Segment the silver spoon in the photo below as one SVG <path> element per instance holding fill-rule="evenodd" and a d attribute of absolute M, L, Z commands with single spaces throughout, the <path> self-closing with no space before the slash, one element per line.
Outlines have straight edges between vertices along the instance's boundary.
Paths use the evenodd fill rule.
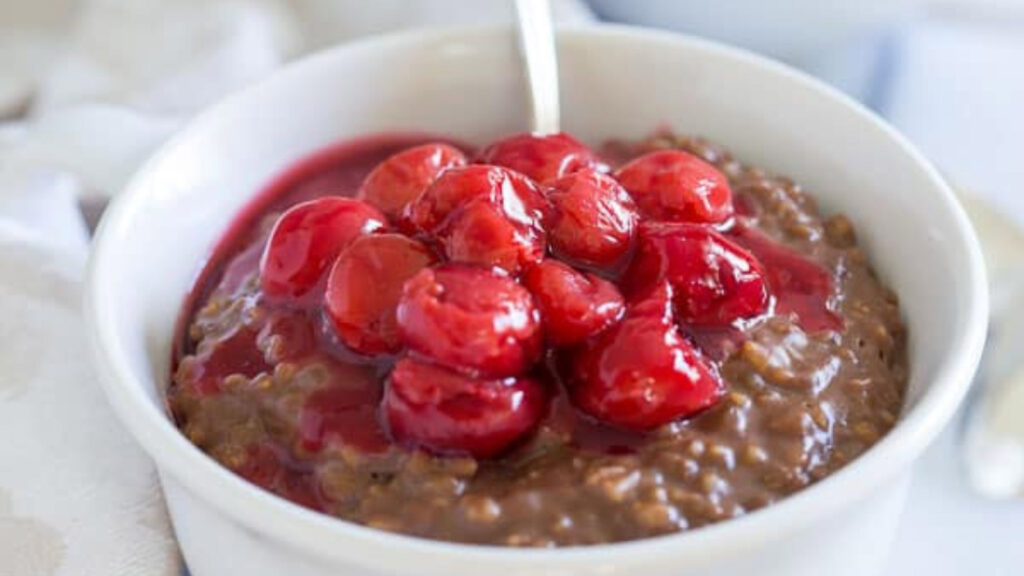
<path fill-rule="evenodd" d="M 959 437 L 968 485 L 981 495 L 994 499 L 1024 498 L 1024 420 L 1020 416 L 1024 407 L 1024 308 L 1020 304 L 1024 291 L 1024 232 L 1010 219 L 970 193 L 960 195 L 981 241 L 991 286 L 991 327 L 979 373 L 963 410 Z"/>
<path fill-rule="evenodd" d="M 520 53 L 525 69 L 530 109 L 530 130 L 537 135 L 547 135 L 560 132 L 560 113 L 558 68 L 553 21 L 549 0 L 515 0 L 515 6 Z"/>
<path fill-rule="evenodd" d="M 966 406 L 963 433 L 963 455 L 970 484 L 978 493 L 993 499 L 1018 498 L 1024 497 L 1024 425 L 1019 412 L 1024 408 L 1024 369 L 1020 363 L 1024 352 L 1024 310 L 1019 303 L 1024 290 L 1024 269 L 1017 269 L 1014 274 L 993 276 L 992 324 L 979 375 Z"/>

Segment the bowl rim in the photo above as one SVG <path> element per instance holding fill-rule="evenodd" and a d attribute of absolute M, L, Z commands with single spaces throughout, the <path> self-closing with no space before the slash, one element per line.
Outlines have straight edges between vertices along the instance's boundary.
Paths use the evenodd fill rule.
<path fill-rule="evenodd" d="M 957 242 L 965 247 L 969 266 L 961 272 L 968 277 L 963 323 L 928 390 L 885 437 L 858 459 L 823 480 L 757 512 L 692 531 L 619 543 L 550 549 L 526 549 L 453 543 L 390 533 L 311 511 L 263 490 L 228 471 L 188 441 L 145 391 L 143 382 L 134 378 L 122 351 L 116 347 L 116 331 L 105 315 L 116 305 L 101 290 L 103 275 L 118 268 L 108 255 L 115 229 L 125 226 L 137 200 L 147 192 L 140 184 L 190 132 L 200 131 L 224 110 L 268 83 L 281 83 L 336 59 L 390 47 L 410 48 L 439 41 L 481 42 L 498 34 L 509 34 L 509 26 L 475 26 L 406 31 L 365 38 L 301 58 L 202 112 L 158 150 L 138 171 L 111 204 L 96 232 L 86 274 L 84 297 L 84 316 L 97 374 L 108 399 L 120 419 L 164 473 L 238 523 L 321 558 L 350 559 L 356 554 L 385 567 L 413 565 L 398 552 L 435 560 L 442 557 L 453 562 L 488 562 L 490 566 L 543 566 L 548 568 L 587 565 L 633 564 L 659 559 L 736 555 L 740 550 L 774 540 L 866 497 L 875 488 L 896 475 L 927 447 L 954 413 L 967 390 L 981 355 L 987 327 L 988 295 L 980 245 L 963 209 L 936 169 L 895 129 L 846 95 L 798 70 L 742 49 L 686 35 L 620 25 L 604 24 L 560 29 L 559 39 L 586 42 L 624 40 L 726 60 L 771 73 L 832 100 L 898 145 L 907 158 L 928 176 L 936 200 L 953 218 Z"/>

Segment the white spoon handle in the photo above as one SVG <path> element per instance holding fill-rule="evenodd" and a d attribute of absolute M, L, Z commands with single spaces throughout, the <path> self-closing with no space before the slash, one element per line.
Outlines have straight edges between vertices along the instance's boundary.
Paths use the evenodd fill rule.
<path fill-rule="evenodd" d="M 558 70 L 554 31 L 550 6 L 548 0 L 515 0 L 518 32 L 521 56 L 524 63 L 530 108 L 530 128 L 532 132 L 542 135 L 557 133 L 560 129 L 560 116 Z"/>

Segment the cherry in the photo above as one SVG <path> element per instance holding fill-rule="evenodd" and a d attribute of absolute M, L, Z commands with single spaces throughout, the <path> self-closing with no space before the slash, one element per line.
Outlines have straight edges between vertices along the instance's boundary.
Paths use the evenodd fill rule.
<path fill-rule="evenodd" d="M 637 218 L 637 209 L 633 200 L 621 185 L 612 178 L 595 170 L 585 169 L 561 178 L 552 183 L 548 195 L 554 209 L 548 224 L 548 232 L 553 252 L 560 257 L 585 265 L 610 268 L 620 261 L 629 248 Z"/>
<path fill-rule="evenodd" d="M 425 269 L 406 282 L 397 310 L 399 332 L 411 349 L 449 368 L 500 377 L 518 374 L 534 363 L 540 355 L 542 337 L 538 311 L 529 292 L 513 280 L 499 271 L 457 264 L 449 264 L 438 267 Z"/>
<path fill-rule="evenodd" d="M 675 295 L 676 312 L 682 321 L 696 325 L 715 326 L 727 325 L 738 319 L 756 316 L 765 312 L 769 304 L 769 296 L 764 267 L 750 252 L 706 226 L 681 223 L 645 223 L 639 227 L 636 252 L 623 278 L 623 284 L 627 295 L 634 295 L 650 289 L 664 279 L 672 285 Z"/>
<path fill-rule="evenodd" d="M 395 315 L 404 282 L 426 267 L 434 263 L 435 259 L 427 247 L 418 241 L 399 234 L 379 234 L 359 238 L 340 254 L 329 274 L 324 298 L 326 311 L 340 340 L 347 346 L 358 353 L 371 355 L 397 352 L 401 347 Z"/>
<path fill-rule="evenodd" d="M 301 203 L 291 207 L 279 217 L 270 234 L 260 262 L 260 277 L 263 293 L 277 297 L 300 297 L 317 285 L 326 270 L 346 246 L 359 236 L 385 230 L 386 218 L 375 208 L 364 202 L 348 198 L 329 196 Z"/>
<path fill-rule="evenodd" d="M 546 247 L 544 231 L 537 226 L 527 225 L 513 221 L 496 205 L 482 198 L 475 198 L 455 212 L 436 236 L 444 251 L 445 256 L 449 261 L 471 263 L 489 267 L 496 266 L 514 275 L 529 265 L 540 261 L 544 256 Z"/>
<path fill-rule="evenodd" d="M 446 222 L 451 215 L 471 200 L 480 198 L 500 208 L 507 218 L 524 226 L 538 227 L 550 211 L 546 198 L 532 181 L 522 175 L 497 166 L 472 165 L 446 170 L 413 202 L 407 207 L 407 217 L 418 229 L 428 234 L 435 234 Z"/>
<path fill-rule="evenodd" d="M 533 295 L 540 309 L 547 339 L 552 344 L 558 346 L 569 346 L 578 344 L 605 329 L 620 318 L 624 308 L 623 298 L 615 285 L 592 274 L 582 274 L 560 261 L 548 259 L 530 269 L 523 277 L 523 283 Z"/>
<path fill-rule="evenodd" d="M 590 341 L 571 358 L 569 385 L 571 397 L 578 408 L 605 423 L 632 430 L 648 430 L 694 414 L 714 404 L 724 393 L 724 385 L 712 366 L 680 333 L 673 319 L 671 286 L 664 281 L 644 298 L 632 304 L 621 322 Z"/>
<path fill-rule="evenodd" d="M 600 168 L 601 164 L 596 155 L 568 134 L 560 133 L 543 136 L 526 133 L 516 135 L 497 141 L 480 152 L 477 161 L 506 167 L 526 175 L 538 182 L 546 182 L 585 168 Z"/>
<path fill-rule="evenodd" d="M 486 458 L 500 454 L 531 431 L 543 415 L 546 407 L 546 393 L 543 387 L 533 379 L 522 377 L 488 379 L 463 375 L 432 364 L 406 358 L 396 364 L 387 381 L 382 406 L 383 416 L 392 435 L 396 440 L 442 454 L 466 454 L 479 458 Z"/>
<path fill-rule="evenodd" d="M 363 182 L 358 192 L 357 198 L 363 200 L 379 209 L 402 229 L 407 229 L 408 225 L 404 220 L 405 207 L 414 200 L 446 169 L 466 165 L 466 157 L 461 151 L 449 145 L 440 143 L 431 143 L 410 148 L 389 157 L 374 168 Z"/>
<path fill-rule="evenodd" d="M 732 195 L 727 178 L 713 166 L 693 155 L 679 150 L 662 150 L 643 155 L 620 168 L 615 176 L 620 183 L 633 197 L 643 215 L 660 220 L 706 223 L 718 223 L 726 220 L 733 215 Z"/>

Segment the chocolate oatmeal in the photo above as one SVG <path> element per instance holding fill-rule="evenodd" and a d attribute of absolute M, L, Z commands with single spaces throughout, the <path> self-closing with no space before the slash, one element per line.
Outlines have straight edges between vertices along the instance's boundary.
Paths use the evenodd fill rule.
<path fill-rule="evenodd" d="M 541 547 L 600 544 L 689 530 L 756 511 L 822 479 L 861 455 L 893 427 L 902 405 L 907 377 L 905 335 L 896 295 L 877 279 L 847 217 L 820 214 L 810 194 L 790 180 L 741 163 L 722 149 L 699 139 L 660 134 L 640 143 L 613 142 L 595 155 L 573 141 L 541 142 L 534 157 L 493 145 L 466 161 L 458 148 L 439 144 L 409 161 L 436 168 L 432 173 L 370 169 L 422 140 L 383 138 L 339 148 L 284 176 L 241 218 L 208 263 L 187 309 L 167 402 L 178 425 L 191 442 L 238 475 L 295 503 L 366 526 L 423 537 L 467 543 Z M 526 186 L 541 193 L 536 223 L 467 200 L 464 215 L 431 229 L 441 201 L 412 210 L 448 173 L 474 177 L 472 161 L 515 168 L 498 173 L 508 187 Z M 297 267 L 274 261 L 275 238 L 286 225 L 280 213 L 303 200 L 359 194 L 360 206 L 346 205 L 334 230 L 359 230 L 341 241 L 346 251 L 320 254 Z M 463 339 L 454 347 L 438 335 L 445 322 L 430 316 L 456 300 L 423 300 L 442 287 L 452 294 L 460 282 L 475 287 L 462 308 L 505 314 L 492 322 L 501 350 Z M 654 179 L 628 162 L 665 150 L 689 153 L 671 158 L 714 173 L 699 181 L 705 202 L 681 204 L 644 192 Z M 706 242 L 732 255 L 710 269 L 723 284 L 708 290 L 705 275 L 690 283 L 662 260 Z M 608 227 L 598 238 L 572 228 L 579 204 L 570 204 L 583 185 L 604 191 L 617 210 L 601 216 Z M 691 362 L 684 374 L 643 371 L 669 339 L 674 362 Z M 565 298 L 544 290 L 585 285 L 586 314 L 563 312 Z M 482 250 L 480 237 L 506 233 L 518 244 Z M 622 382 L 645 386 L 640 397 L 618 396 Z M 523 192 L 517 205 L 528 214 L 533 197 Z M 477 318 L 459 319 L 460 329 L 471 330 Z M 590 170 L 587 180 L 560 181 Z M 643 344 L 654 329 L 655 346 Z"/>

